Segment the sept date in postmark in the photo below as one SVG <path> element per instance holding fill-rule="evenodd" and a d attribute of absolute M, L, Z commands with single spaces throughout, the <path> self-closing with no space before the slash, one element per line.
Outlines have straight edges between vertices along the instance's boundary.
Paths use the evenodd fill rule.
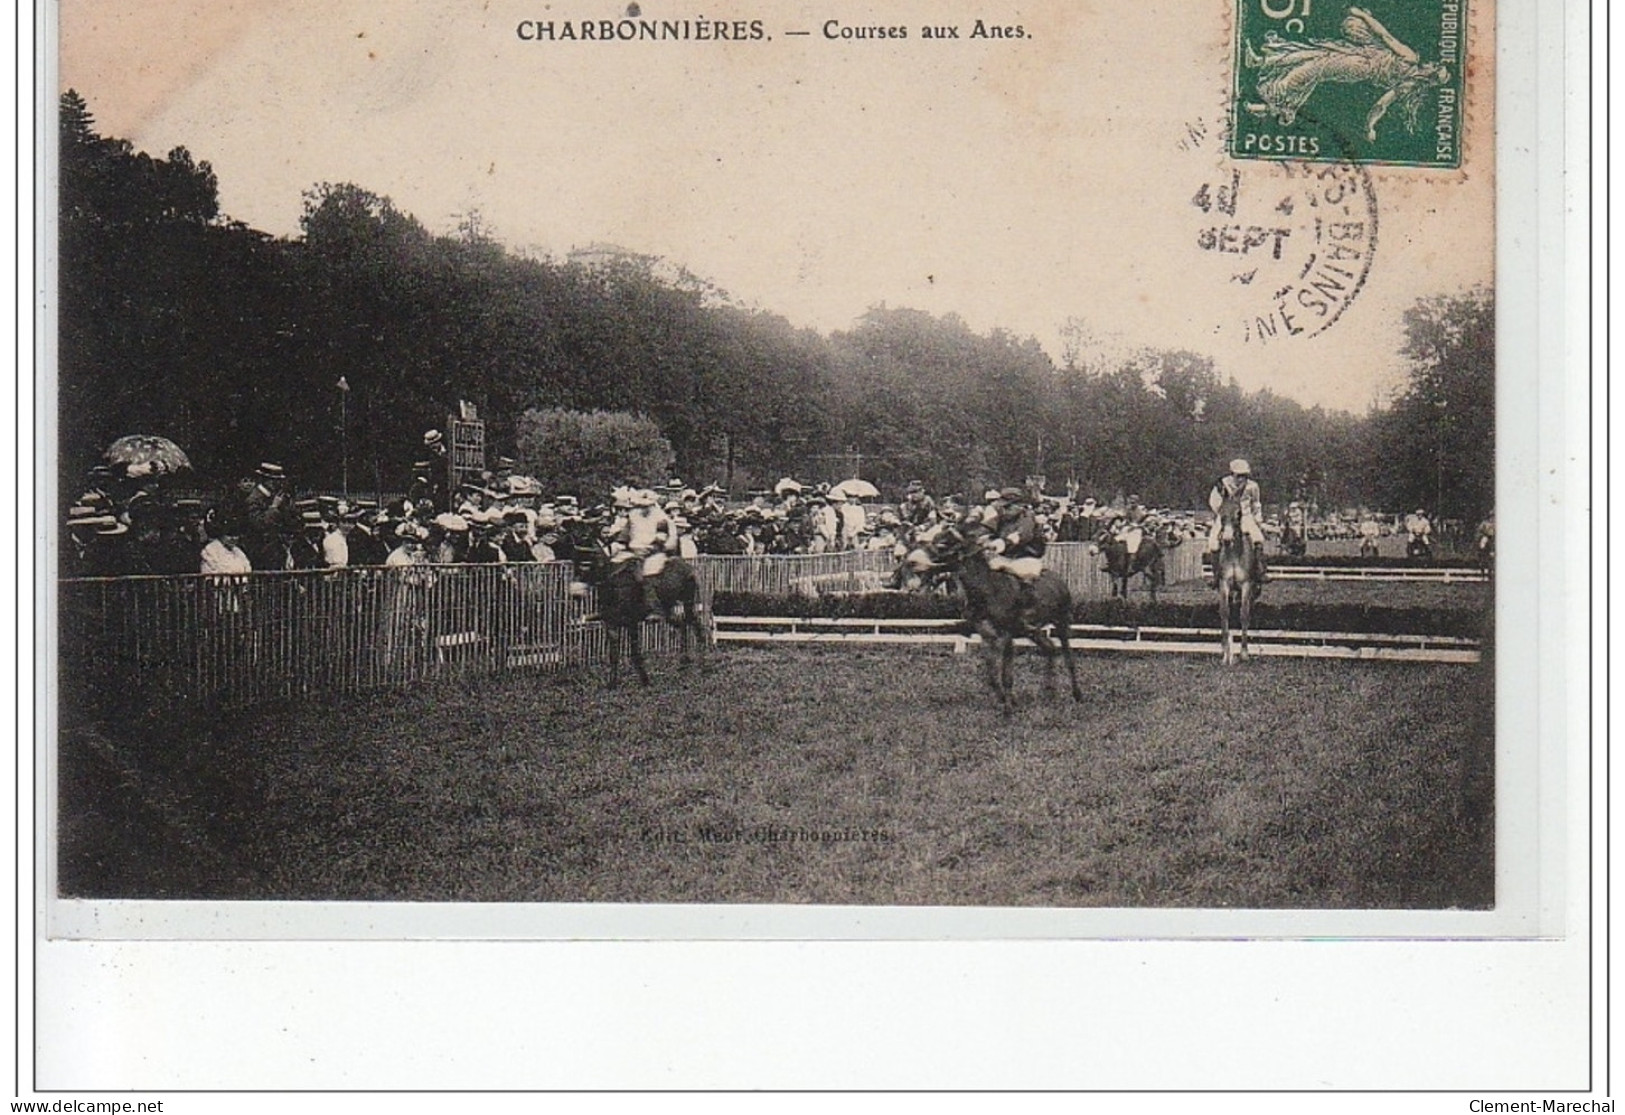
<path fill-rule="evenodd" d="M 1357 298 L 1369 275 L 1378 242 L 1378 208 L 1370 177 L 1358 163 L 1323 163 L 1232 164 L 1215 170 L 1197 183 L 1191 196 L 1193 246 L 1237 298 L 1221 300 L 1234 307 L 1235 318 L 1218 326 L 1221 331 L 1237 333 L 1248 344 L 1267 345 L 1314 338 L 1332 327 Z"/>

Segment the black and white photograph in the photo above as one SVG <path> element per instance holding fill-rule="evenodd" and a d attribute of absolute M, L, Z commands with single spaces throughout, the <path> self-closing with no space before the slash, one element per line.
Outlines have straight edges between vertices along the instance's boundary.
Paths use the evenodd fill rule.
<path fill-rule="evenodd" d="M 68 1 L 61 4 L 57 171 L 55 889 L 66 910 L 95 901 L 669 904 L 1095 910 L 1505 911 L 1497 886 L 1495 88 L 1493 10 L 1444 2 L 1316 11 L 1311 27 L 1255 3 L 1012 12 L 892 5 L 877 13 L 482 4 L 205 5 Z M 1414 166 L 1387 156 L 1418 135 L 1456 164 Z M 1231 133 L 1241 119 L 1276 145 L 1238 158 Z M 1340 140 L 1292 140 L 1306 120 Z"/>

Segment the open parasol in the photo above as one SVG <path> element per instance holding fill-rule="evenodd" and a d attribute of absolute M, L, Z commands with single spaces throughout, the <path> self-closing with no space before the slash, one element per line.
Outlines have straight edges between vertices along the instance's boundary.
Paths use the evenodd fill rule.
<path fill-rule="evenodd" d="M 841 482 L 831 489 L 831 494 L 838 492 L 850 499 L 877 499 L 880 493 L 876 487 L 870 482 L 855 477 Z"/>
<path fill-rule="evenodd" d="M 137 434 L 122 437 L 113 442 L 103 454 L 104 463 L 121 469 L 130 477 L 161 476 L 192 469 L 191 463 L 183 450 L 169 439 L 154 435 Z"/>

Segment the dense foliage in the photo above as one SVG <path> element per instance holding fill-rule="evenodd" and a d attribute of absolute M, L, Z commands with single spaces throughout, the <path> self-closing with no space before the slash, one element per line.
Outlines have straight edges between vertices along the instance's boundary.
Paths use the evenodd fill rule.
<path fill-rule="evenodd" d="M 516 459 L 520 472 L 535 477 L 547 491 L 576 490 L 603 492 L 621 484 L 652 485 L 667 480 L 673 460 L 672 448 L 653 421 L 621 412 L 584 412 L 550 407 L 544 410 L 526 410 L 518 423 Z"/>
<path fill-rule="evenodd" d="M 1071 481 L 1102 499 L 1134 492 L 1153 504 L 1195 507 L 1229 457 L 1247 454 L 1272 501 L 1306 497 L 1327 505 L 1424 506 L 1468 519 L 1488 510 L 1492 480 L 1493 302 L 1482 293 L 1424 301 L 1410 315 L 1411 387 L 1390 409 L 1363 418 L 1240 389 L 1200 353 L 1145 351 L 1108 359 L 1070 342 L 1059 364 L 1033 340 L 905 308 L 874 307 L 848 330 L 825 336 L 736 301 L 678 266 L 614 250 L 544 260 L 508 251 L 470 214 L 454 235 L 435 235 L 384 196 L 350 183 L 319 183 L 305 194 L 300 237 L 274 238 L 222 215 L 214 170 L 180 147 L 157 159 L 98 133 L 86 102 L 71 90 L 61 98 L 60 451 L 63 493 L 71 493 L 103 446 L 131 431 L 167 435 L 186 447 L 204 483 L 228 481 L 264 458 L 283 462 L 299 488 L 336 487 L 346 453 L 353 486 L 402 490 L 425 431 L 466 399 L 480 406 L 490 447 L 541 468 L 550 447 L 520 441 L 522 415 L 535 410 L 607 411 L 646 418 L 670 447 L 672 467 L 690 483 L 726 482 L 736 494 L 788 474 L 829 481 L 858 470 L 890 496 L 915 477 L 940 494 L 1047 475 L 1052 492 Z M 602 484 L 596 472 L 557 480 L 560 485 Z"/>

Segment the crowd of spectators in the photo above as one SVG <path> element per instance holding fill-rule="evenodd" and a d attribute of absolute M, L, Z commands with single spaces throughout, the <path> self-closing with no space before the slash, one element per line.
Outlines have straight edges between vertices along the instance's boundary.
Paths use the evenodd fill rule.
<path fill-rule="evenodd" d="M 505 563 L 565 560 L 605 537 L 620 514 L 634 503 L 661 507 L 674 527 L 673 551 L 682 554 L 814 554 L 856 549 L 902 552 L 946 523 L 982 520 L 1000 490 L 932 496 L 919 481 L 910 482 L 896 503 L 850 492 L 851 485 L 803 483 L 788 477 L 737 502 L 716 484 L 695 488 L 676 478 L 653 488 L 619 488 L 602 499 L 545 492 L 507 458 L 497 457 L 491 469 L 452 489 L 443 436 L 433 429 L 424 436 L 425 459 L 416 463 L 406 494 L 388 501 L 298 492 L 279 463 L 264 462 L 212 499 L 177 493 L 178 477 L 100 464 L 91 472 L 90 483 L 68 511 L 62 549 L 63 572 L 70 576 L 216 574 L 420 563 Z M 1148 510 L 1135 496 L 1109 504 L 1075 495 L 1050 496 L 1034 491 L 1026 494 L 1044 541 L 1096 541 L 1114 532 L 1140 529 L 1171 543 L 1200 533 L 1195 514 Z"/>

